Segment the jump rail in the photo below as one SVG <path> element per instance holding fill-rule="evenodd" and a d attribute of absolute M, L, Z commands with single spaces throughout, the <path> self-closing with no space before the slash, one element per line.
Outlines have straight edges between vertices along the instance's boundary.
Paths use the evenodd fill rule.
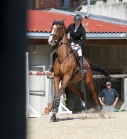
<path fill-rule="evenodd" d="M 29 75 L 36 75 L 49 76 L 53 76 L 55 74 L 49 71 L 42 72 L 38 71 L 29 71 Z"/>
<path fill-rule="evenodd" d="M 116 78 L 123 78 L 127 77 L 127 74 L 119 74 L 117 75 L 110 75 L 111 77 Z M 103 78 L 101 77 L 105 78 L 105 76 L 101 75 L 93 75 L 93 78 Z"/>
<path fill-rule="evenodd" d="M 49 71 L 42 72 L 40 71 L 29 71 L 29 75 L 40 75 L 45 76 L 50 76 L 54 77 L 54 73 L 53 73 Z M 116 78 L 123 78 L 127 77 L 127 74 L 119 74 L 117 75 L 110 75 L 111 77 Z M 93 78 L 103 78 L 101 77 L 105 78 L 105 76 L 101 75 L 93 75 Z M 50 78 L 51 77 L 49 77 L 49 78 Z"/>

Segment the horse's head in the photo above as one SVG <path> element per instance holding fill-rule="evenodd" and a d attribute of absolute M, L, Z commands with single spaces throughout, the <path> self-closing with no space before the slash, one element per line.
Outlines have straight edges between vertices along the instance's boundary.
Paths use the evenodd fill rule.
<path fill-rule="evenodd" d="M 59 43 L 60 40 L 62 39 L 65 32 L 64 20 L 60 21 L 58 21 L 54 20 L 52 24 L 50 38 L 49 36 L 48 43 L 52 46 L 53 46 Z"/>

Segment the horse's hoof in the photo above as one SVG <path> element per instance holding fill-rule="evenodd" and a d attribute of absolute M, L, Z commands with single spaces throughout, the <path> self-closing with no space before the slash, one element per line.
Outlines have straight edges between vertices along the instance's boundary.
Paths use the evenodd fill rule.
<path fill-rule="evenodd" d="M 52 122 L 57 122 L 56 116 L 52 116 L 50 120 Z"/>
<path fill-rule="evenodd" d="M 100 105 L 97 105 L 96 110 L 96 111 L 100 112 L 101 110 L 101 109 Z"/>
<path fill-rule="evenodd" d="M 86 111 L 86 107 L 82 106 L 82 111 Z"/>

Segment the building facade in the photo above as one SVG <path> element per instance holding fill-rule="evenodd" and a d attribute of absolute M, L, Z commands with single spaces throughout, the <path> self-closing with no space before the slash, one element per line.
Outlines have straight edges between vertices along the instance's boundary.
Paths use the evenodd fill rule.
<path fill-rule="evenodd" d="M 65 10 L 68 11 L 73 11 L 84 1 L 82 0 L 34 0 L 33 3 L 34 7 L 32 8 L 35 10 L 40 10 L 52 8 Z"/>
<path fill-rule="evenodd" d="M 119 2 L 107 1 L 107 3 L 103 3 L 103 1 L 96 1 L 96 3 L 92 4 L 91 2 L 91 5 L 89 7 L 89 13 L 92 14 L 104 16 L 115 18 L 124 19 L 122 20 L 127 20 L 127 0 L 126 0 L 122 2 Z M 80 6 L 77 8 L 78 11 L 83 12 L 87 12 L 88 10 L 87 4 L 83 3 L 85 4 Z"/>

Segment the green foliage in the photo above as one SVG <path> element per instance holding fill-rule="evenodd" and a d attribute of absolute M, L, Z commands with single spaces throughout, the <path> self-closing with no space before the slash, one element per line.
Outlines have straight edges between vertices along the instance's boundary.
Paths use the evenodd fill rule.
<path fill-rule="evenodd" d="M 66 104 L 67 98 L 63 98 L 62 101 L 63 105 L 66 106 Z M 54 100 L 51 105 L 51 109 L 52 108 L 54 104 Z"/>
<path fill-rule="evenodd" d="M 67 98 L 63 98 L 62 101 L 63 105 L 66 106 L 66 104 Z"/>

